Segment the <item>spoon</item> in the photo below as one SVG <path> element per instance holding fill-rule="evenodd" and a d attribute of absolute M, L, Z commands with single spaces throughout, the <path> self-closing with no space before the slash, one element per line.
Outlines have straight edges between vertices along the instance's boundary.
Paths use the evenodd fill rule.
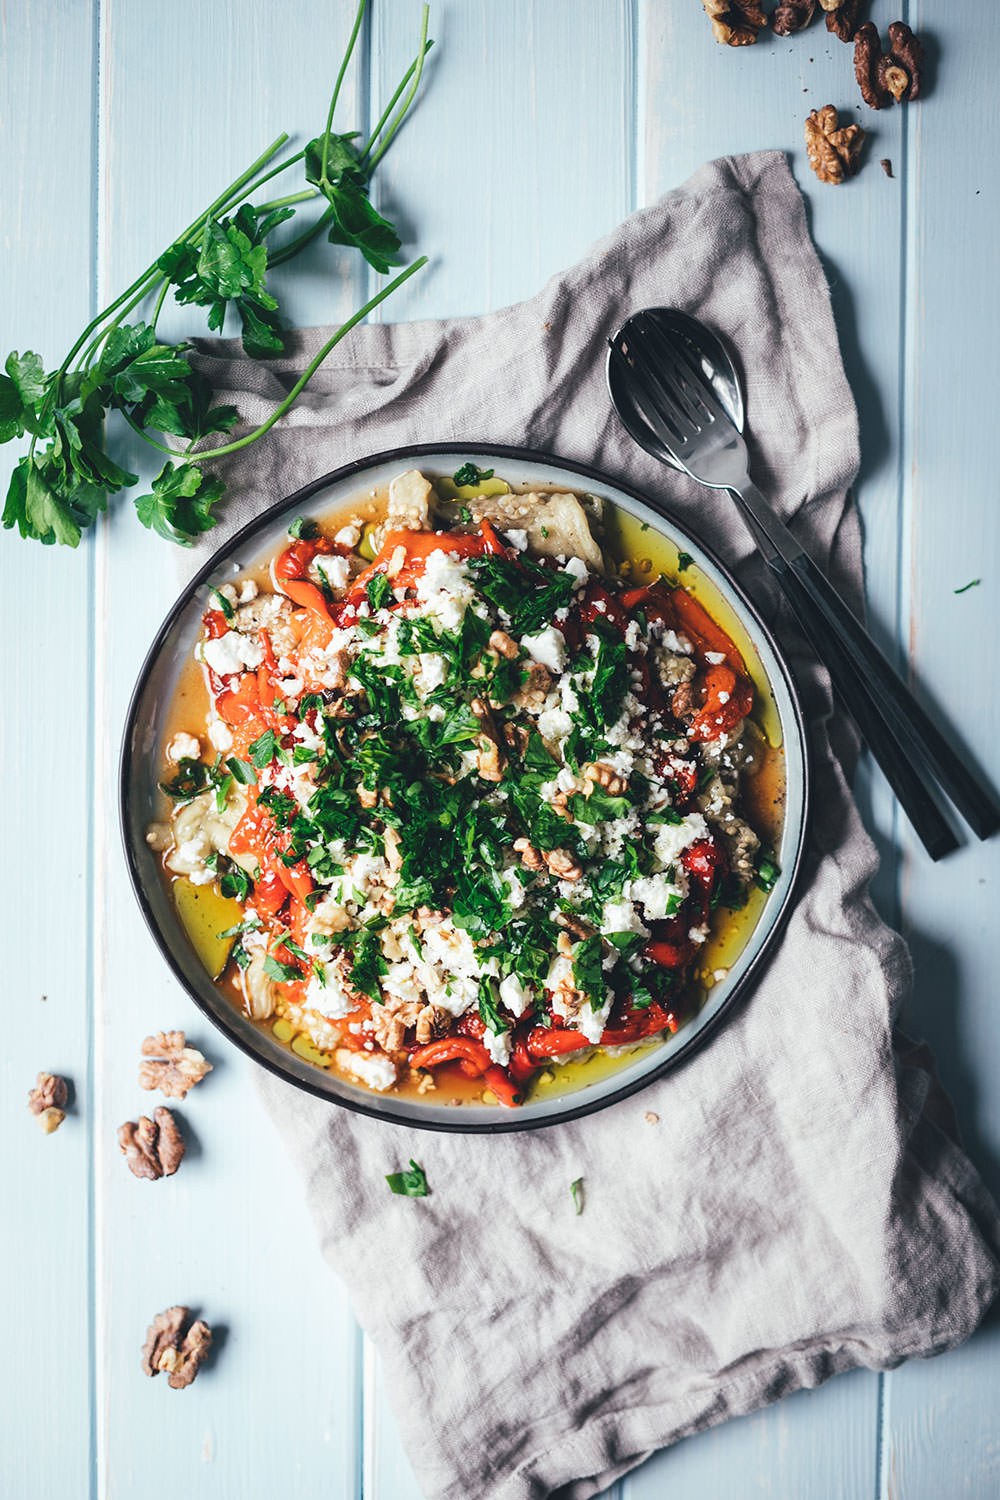
<path fill-rule="evenodd" d="M 727 490 L 736 501 L 761 554 L 775 576 L 818 655 L 826 663 L 839 695 L 852 715 L 929 854 L 936 860 L 959 845 L 936 803 L 933 775 L 980 838 L 988 837 L 1000 827 L 1000 805 L 969 771 L 823 574 L 752 483 L 743 431 L 746 407 L 741 380 L 725 343 L 702 323 L 678 310 L 657 308 L 631 315 L 609 342 L 608 383 L 613 404 L 632 438 L 654 457 L 711 488 Z"/>

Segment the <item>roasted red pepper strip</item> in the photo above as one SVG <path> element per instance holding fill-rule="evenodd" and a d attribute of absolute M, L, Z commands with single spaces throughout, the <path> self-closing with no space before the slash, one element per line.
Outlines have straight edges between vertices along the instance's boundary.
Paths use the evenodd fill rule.
<path fill-rule="evenodd" d="M 529 1034 L 526 1041 L 527 1051 L 532 1057 L 541 1058 L 561 1055 L 588 1047 L 592 1045 L 586 1037 L 579 1031 L 568 1029 L 536 1027 Z"/>
<path fill-rule="evenodd" d="M 606 1047 L 627 1045 L 665 1030 L 675 1034 L 679 1025 L 674 1014 L 665 1010 L 658 1002 L 641 1009 L 630 1009 L 620 1026 L 609 1027 L 602 1033 L 601 1045 Z"/>
<path fill-rule="evenodd" d="M 417 1049 L 410 1054 L 410 1066 L 417 1068 L 430 1069 L 447 1062 L 464 1060 L 476 1066 L 479 1074 L 485 1073 L 492 1065 L 492 1059 L 483 1044 L 467 1037 L 455 1036 L 444 1038 Z"/>
<path fill-rule="evenodd" d="M 513 556 L 511 550 L 503 546 L 490 524 L 483 521 L 480 534 L 425 532 L 402 530 L 388 533 L 372 565 L 357 577 L 345 598 L 345 603 L 355 605 L 364 601 L 368 584 L 375 575 L 386 572 L 398 548 L 404 549 L 405 560 L 401 568 L 392 577 L 393 588 L 401 589 L 412 585 L 424 572 L 429 554 L 441 550 L 464 558 L 491 555 Z"/>
<path fill-rule="evenodd" d="M 733 671 L 726 663 L 708 667 L 702 677 L 705 693 L 704 703 L 692 720 L 687 730 L 687 739 L 697 742 L 718 738 L 730 732 L 750 711 L 753 705 L 753 686 L 746 677 Z"/>
<path fill-rule="evenodd" d="M 515 1107 L 521 1104 L 525 1094 L 511 1080 L 506 1071 L 500 1065 L 492 1065 L 486 1071 L 484 1077 L 484 1084 L 494 1093 L 501 1104 L 507 1107 Z"/>
<path fill-rule="evenodd" d="M 690 638 L 702 657 L 709 651 L 723 656 L 728 666 L 737 674 L 744 675 L 746 670 L 742 657 L 731 639 L 712 618 L 698 601 L 683 588 L 677 588 L 669 598 L 677 629 Z"/>
<path fill-rule="evenodd" d="M 219 692 L 215 702 L 215 707 L 220 717 L 228 724 L 234 726 L 245 724 L 254 719 L 259 718 L 260 710 L 260 700 L 258 676 L 251 671 L 241 675 L 235 687 Z"/>
<path fill-rule="evenodd" d="M 345 550 L 323 537 L 298 540 L 282 552 L 273 564 L 273 574 L 277 587 L 301 607 L 328 620 L 330 613 L 321 590 L 306 577 L 309 565 L 317 554 L 330 554 L 336 552 L 342 555 Z"/>

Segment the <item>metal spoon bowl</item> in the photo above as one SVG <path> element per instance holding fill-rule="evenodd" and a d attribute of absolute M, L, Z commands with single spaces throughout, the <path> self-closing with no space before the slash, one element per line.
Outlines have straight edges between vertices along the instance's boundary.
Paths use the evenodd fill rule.
<path fill-rule="evenodd" d="M 721 338 L 705 325 L 678 309 L 660 307 L 647 309 L 626 319 L 609 342 L 613 346 L 623 339 L 628 342 L 632 327 L 639 316 L 654 320 L 665 335 L 681 340 L 700 367 L 706 381 L 738 431 L 744 430 L 745 412 L 742 384 L 731 353 Z M 687 472 L 652 428 L 635 400 L 632 387 L 623 379 L 620 366 L 609 346 L 606 369 L 607 384 L 613 405 L 631 437 L 654 457 L 680 472 Z"/>

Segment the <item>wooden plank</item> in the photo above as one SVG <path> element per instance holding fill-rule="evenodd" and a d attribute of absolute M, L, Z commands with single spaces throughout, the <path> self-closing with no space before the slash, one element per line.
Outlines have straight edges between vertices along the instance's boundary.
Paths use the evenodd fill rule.
<path fill-rule="evenodd" d="M 610 6 L 600 0 L 574 0 L 572 6 L 505 0 L 504 4 L 433 6 L 431 34 L 438 39 L 427 63 L 426 89 L 419 106 L 384 160 L 377 200 L 384 211 L 413 226 L 413 250 L 431 255 L 433 261 L 380 311 L 386 320 L 479 314 L 531 295 L 619 222 L 633 205 L 633 6 L 628 2 Z M 366 1404 L 365 1496 L 377 1500 L 419 1500 L 419 1493 L 386 1402 L 373 1350 L 368 1349 L 369 1388 L 378 1399 Z M 371 94 L 373 106 L 389 94 L 413 53 L 420 8 L 415 2 L 401 19 L 398 8 L 377 7 L 373 40 Z"/>
<path fill-rule="evenodd" d="M 39 1494 L 87 1495 L 91 1468 L 89 1212 L 91 1088 L 87 970 L 90 889 L 85 867 L 89 835 L 89 691 L 91 555 L 21 541 L 13 532 L 0 541 L 0 634 L 4 640 L 5 706 L 0 718 L 0 766 L 6 791 L 0 899 L 6 917 L 7 989 L 0 1081 L 3 1152 L 3 1208 L 0 1212 L 0 1266 L 4 1271 L 7 1357 L 0 1368 L 0 1493 L 14 1500 Z M 43 0 L 33 5 L 0 8 L 0 200 L 5 204 L 0 246 L 4 349 L 35 350 L 53 367 L 89 318 L 92 289 L 92 98 L 93 18 L 90 3 L 67 6 Z M 72 1081 L 75 1096 L 68 1117 L 56 1135 L 44 1137 L 25 1107 L 38 1070 L 56 1071 Z M 0 496 L 24 444 L 0 449 Z"/>
<path fill-rule="evenodd" d="M 94 1042 L 102 1088 L 98 1129 L 98 1434 L 101 1495 L 157 1495 L 169 1469 L 171 1488 L 190 1496 L 286 1494 L 335 1500 L 357 1496 L 360 1385 L 357 1333 L 342 1289 L 321 1262 L 299 1182 L 254 1095 L 254 1067 L 211 1034 L 170 977 L 146 933 L 128 886 L 119 849 L 115 792 L 118 729 L 146 645 L 180 584 L 179 557 L 120 512 L 107 529 L 100 551 L 97 713 L 102 732 L 97 779 L 99 948 L 95 981 L 101 1000 Z M 353 0 L 310 0 L 289 12 L 262 2 L 212 8 L 184 0 L 165 9 L 149 0 L 107 0 L 102 8 L 101 137 L 101 292 L 113 296 L 282 129 L 298 130 L 302 143 L 323 129 L 328 99 L 354 8 Z M 137 1052 L 143 1035 L 166 1026 L 185 1026 L 216 1069 L 179 1111 L 199 1147 L 173 1180 L 153 1185 L 132 1179 L 114 1147 L 114 1128 L 153 1102 L 136 1087 Z M 146 1325 L 156 1312 L 178 1300 L 198 1307 L 223 1335 L 213 1363 L 184 1397 L 139 1374 L 137 1360 Z M 334 321 L 356 305 L 359 277 L 326 273 L 297 278 L 290 311 L 301 322 Z M 184 313 L 164 322 L 172 334 L 200 327 Z M 348 119 L 359 102 L 352 77 L 343 101 Z M 149 87 L 151 64 L 168 59 L 155 90 Z M 274 196 L 300 185 L 279 179 Z M 160 465 L 140 458 L 146 476 Z"/>
<path fill-rule="evenodd" d="M 908 223 L 907 342 L 904 466 L 907 512 L 904 588 L 912 669 L 922 694 L 997 781 L 1000 707 L 994 687 L 1000 668 L 997 623 L 1000 582 L 1000 533 L 990 439 L 996 421 L 992 386 L 973 367 L 994 348 L 1000 331 L 1000 314 L 987 286 L 1000 210 L 1000 186 L 986 159 L 965 145 L 997 134 L 996 43 L 980 31 L 978 7 L 964 0 L 942 12 L 921 0 L 909 7 L 913 28 L 931 33 L 933 85 L 929 99 L 907 112 L 913 192 Z M 904 1022 L 927 1037 L 936 1053 L 942 1081 L 953 1097 L 966 1147 L 995 1195 L 1000 1194 L 1000 1043 L 995 1026 L 995 934 L 1000 842 L 979 843 L 970 835 L 963 851 L 932 868 L 912 839 L 904 838 L 903 918 L 916 965 L 915 997 Z M 913 1362 L 893 1374 L 887 1411 L 887 1495 L 922 1500 L 946 1494 L 984 1500 L 1000 1490 L 995 1371 L 1000 1348 L 996 1317 L 961 1350 L 932 1362 Z M 978 576 L 983 582 L 963 595 L 953 592 Z"/>
<path fill-rule="evenodd" d="M 807 200 L 810 227 L 829 280 L 845 366 L 860 409 L 862 452 L 859 492 L 865 522 L 868 600 L 875 633 L 887 644 L 897 633 L 897 545 L 900 271 L 904 182 L 890 180 L 877 166 L 882 155 L 900 160 L 900 114 L 876 117 L 858 105 L 851 50 L 826 32 L 820 19 L 801 35 L 781 39 L 770 33 L 754 47 L 733 50 L 716 44 L 700 7 L 665 6 L 642 0 L 639 38 L 641 100 L 639 181 L 642 201 L 652 201 L 709 158 L 758 149 L 784 149 Z M 766 1495 L 862 1496 L 874 1487 L 878 1466 L 879 1376 L 860 1371 L 817 1393 L 805 1394 L 717 1430 L 650 1461 L 623 1485 L 628 1500 L 651 1500 L 669 1486 L 672 1497 Z M 863 171 L 839 189 L 818 183 L 808 166 L 802 132 L 807 113 L 827 103 L 837 104 L 843 122 L 852 115 L 873 131 Z M 892 858 L 893 804 L 881 776 L 862 765 L 858 794 L 869 825 L 877 832 L 884 860 L 877 893 L 883 910 L 894 911 L 895 868 Z M 871 14 L 884 26 L 892 8 L 877 0 Z"/>

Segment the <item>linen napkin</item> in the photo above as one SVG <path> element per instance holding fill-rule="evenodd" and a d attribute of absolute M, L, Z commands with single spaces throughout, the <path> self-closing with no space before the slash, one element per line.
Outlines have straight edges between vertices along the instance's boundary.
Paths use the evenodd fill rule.
<path fill-rule="evenodd" d="M 809 714 L 816 789 L 810 852 L 793 915 L 757 989 L 706 1047 L 679 1069 L 623 1103 L 567 1125 L 499 1137 L 435 1135 L 383 1124 L 321 1103 L 262 1073 L 261 1092 L 304 1178 L 326 1258 L 347 1283 L 360 1321 L 376 1342 L 408 1454 L 428 1500 L 585 1500 L 664 1445 L 857 1365 L 880 1369 L 955 1346 L 973 1330 L 998 1288 L 999 1212 L 954 1140 L 937 1124 L 931 1059 L 893 1034 L 910 975 L 904 943 L 877 918 L 866 893 L 876 860 L 830 746 L 831 706 L 827 675 L 801 651 L 793 657 Z M 617 425 L 604 388 L 604 338 L 627 313 L 645 305 L 678 304 L 723 332 L 738 349 L 746 377 L 755 479 L 845 588 L 860 591 L 860 532 L 846 493 L 858 465 L 857 417 L 841 364 L 826 284 L 808 236 L 801 198 L 778 152 L 715 161 L 618 230 L 530 301 L 480 318 L 358 328 L 336 351 L 282 425 L 230 465 L 227 522 L 206 540 L 209 550 L 263 506 L 337 465 L 396 444 L 453 440 L 528 444 L 595 464 L 669 501 L 738 571 L 759 602 L 775 604 L 735 509 L 649 460 Z M 297 335 L 286 359 L 257 365 L 226 344 L 202 360 L 217 392 L 256 423 L 280 397 L 327 331 Z M 425 1167 L 432 1194 L 419 1202 L 390 1195 L 384 1176 L 413 1157 Z M 569 1184 L 583 1177 L 585 1209 L 576 1215 Z"/>

